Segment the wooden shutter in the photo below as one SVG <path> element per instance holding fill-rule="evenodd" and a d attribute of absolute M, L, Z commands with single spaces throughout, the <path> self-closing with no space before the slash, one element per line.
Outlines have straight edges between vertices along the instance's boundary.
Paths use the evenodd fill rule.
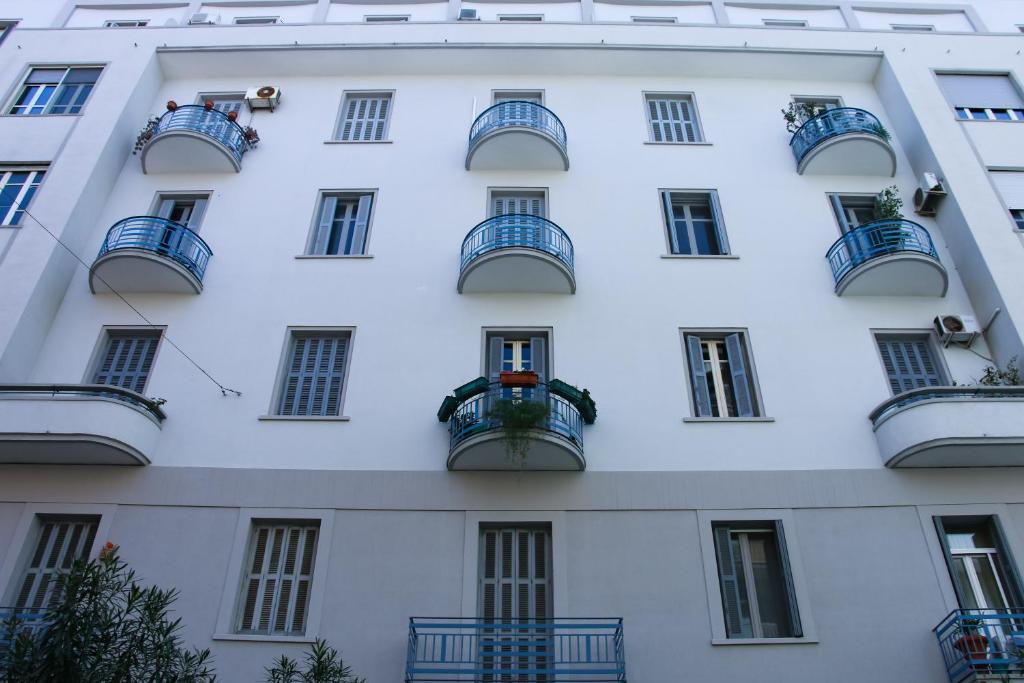
<path fill-rule="evenodd" d="M 232 112 L 239 113 L 241 109 L 242 103 L 242 99 L 214 99 L 214 108 L 222 113 L 227 114 Z"/>
<path fill-rule="evenodd" d="M 175 199 L 163 199 L 159 202 L 156 214 L 159 217 L 169 219 L 173 211 L 175 204 Z"/>
<path fill-rule="evenodd" d="M 690 334 L 685 335 L 690 372 L 695 404 L 698 417 L 712 417 L 712 412 L 709 389 L 703 355 L 702 341 L 700 337 Z"/>
<path fill-rule="evenodd" d="M 989 518 L 989 524 L 996 550 L 995 561 L 1002 577 L 1008 605 L 1020 605 L 1022 600 L 1021 579 L 1017 566 L 1009 547 L 1005 540 L 1006 536 L 998 516 L 994 515 Z"/>
<path fill-rule="evenodd" d="M 320 215 L 317 228 L 311 250 L 311 254 L 322 255 L 326 255 L 328 242 L 330 237 L 337 208 L 338 197 L 335 196 L 325 195 L 322 201 Z"/>
<path fill-rule="evenodd" d="M 842 203 L 841 196 L 837 194 L 829 194 L 828 196 L 840 228 L 844 234 L 852 230 L 854 226 L 849 221 L 845 209 Z"/>
<path fill-rule="evenodd" d="M 391 98 L 390 93 L 374 96 L 347 97 L 340 138 L 344 141 L 379 141 L 384 140 Z"/>
<path fill-rule="evenodd" d="M 350 250 L 345 253 L 352 254 L 364 254 L 366 238 L 373 196 L 369 194 L 359 196 L 353 232 L 354 232 Z"/>
<path fill-rule="evenodd" d="M 279 414 L 305 416 L 336 416 L 340 414 L 340 400 L 343 386 L 348 337 L 337 334 L 297 334 L 293 336 L 290 356 L 285 378 L 279 410 Z"/>
<path fill-rule="evenodd" d="M 533 371 L 537 373 L 539 377 L 539 381 L 543 383 L 547 381 L 547 365 L 546 338 L 542 336 L 530 337 L 530 350 L 532 366 Z"/>
<path fill-rule="evenodd" d="M 541 217 L 546 217 L 546 209 L 543 195 L 533 192 L 494 192 L 492 196 L 493 216 L 499 216 L 509 214 L 524 214 Z"/>
<path fill-rule="evenodd" d="M 726 351 L 731 375 L 732 385 L 738 416 L 743 417 L 752 417 L 754 413 L 753 395 L 750 377 L 746 367 L 746 359 L 741 334 L 735 333 L 725 336 Z"/>
<path fill-rule="evenodd" d="M 253 529 L 246 581 L 243 585 L 239 631 L 268 634 L 302 635 L 305 630 L 319 527 L 311 525 L 259 524 Z"/>
<path fill-rule="evenodd" d="M 742 575 L 742 568 L 739 555 L 735 553 L 731 543 L 731 536 L 730 527 L 723 525 L 716 525 L 713 530 L 723 608 L 727 637 L 743 637 L 750 634 L 744 634 L 743 620 L 740 609 L 741 599 L 739 583 Z"/>
<path fill-rule="evenodd" d="M 893 393 L 897 394 L 914 389 L 930 386 L 942 386 L 944 382 L 932 353 L 928 338 L 891 338 L 877 340 L 883 363 Z"/>
<path fill-rule="evenodd" d="M 99 366 L 93 377 L 93 383 L 122 387 L 140 393 L 144 392 L 160 337 L 159 333 L 109 333 L 107 346 Z"/>
<path fill-rule="evenodd" d="M 672 198 L 672 193 L 668 191 L 661 192 L 666 219 L 666 225 L 670 242 L 671 254 L 677 254 L 681 253 L 676 230 L 676 218 Z"/>
<path fill-rule="evenodd" d="M 498 382 L 500 373 L 502 368 L 502 364 L 504 345 L 504 338 L 499 336 L 491 336 L 488 340 L 487 375 L 490 382 Z"/>
<path fill-rule="evenodd" d="M 672 97 L 660 98 L 648 97 L 648 111 L 653 142 L 693 142 L 697 140 L 692 113 L 692 103 L 688 98 Z"/>
<path fill-rule="evenodd" d="M 792 571 L 783 526 L 782 520 L 774 520 L 775 537 L 783 578 L 792 633 L 791 637 L 802 637 L 803 634 Z"/>
<path fill-rule="evenodd" d="M 950 577 L 954 590 L 958 604 L 962 607 L 968 604 L 965 600 L 965 590 L 970 590 L 960 585 L 954 566 L 947 535 L 942 517 L 935 516 L 933 519 L 937 534 Z"/>
<path fill-rule="evenodd" d="M 87 560 L 97 532 L 98 519 L 49 519 L 39 519 L 40 529 L 39 537 L 15 601 L 15 608 L 44 609 L 59 598 L 61 582 L 60 574 L 69 570 L 75 560 Z"/>
<path fill-rule="evenodd" d="M 707 195 L 712 214 L 715 230 L 719 245 L 719 254 L 724 255 L 730 253 L 723 215 L 720 202 L 717 191 L 712 190 Z"/>

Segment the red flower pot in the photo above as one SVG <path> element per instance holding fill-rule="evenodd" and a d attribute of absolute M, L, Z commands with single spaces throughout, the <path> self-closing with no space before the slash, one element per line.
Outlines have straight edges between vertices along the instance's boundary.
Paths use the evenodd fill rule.
<path fill-rule="evenodd" d="M 972 666 L 977 670 L 988 670 L 988 666 L 979 662 L 978 660 L 986 660 L 989 654 L 988 650 L 989 640 L 985 635 L 978 633 L 968 633 L 961 637 L 954 643 L 954 647 L 958 650 L 963 653 L 966 658 L 971 661 Z"/>
<path fill-rule="evenodd" d="M 238 113 L 234 111 L 230 111 L 229 113 L 228 111 L 227 117 L 230 121 L 234 122 L 237 118 Z"/>
<path fill-rule="evenodd" d="M 500 382 L 503 387 L 536 387 L 539 381 L 539 378 L 536 372 L 528 371 L 517 371 L 513 372 L 500 372 Z"/>
<path fill-rule="evenodd" d="M 204 108 L 208 111 L 213 109 L 214 107 L 214 102 L 211 100 L 205 100 L 204 103 Z"/>
<path fill-rule="evenodd" d="M 170 111 L 174 111 L 177 109 L 178 105 L 174 100 L 169 100 L 166 105 L 167 110 Z"/>

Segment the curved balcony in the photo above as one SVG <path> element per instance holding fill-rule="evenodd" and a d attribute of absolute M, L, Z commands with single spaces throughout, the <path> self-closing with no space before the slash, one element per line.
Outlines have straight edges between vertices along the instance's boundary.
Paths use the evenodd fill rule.
<path fill-rule="evenodd" d="M 565 127 L 554 113 L 537 103 L 526 101 L 507 101 L 492 106 L 482 112 L 476 119 L 471 128 L 465 166 L 467 170 L 569 170 Z"/>
<path fill-rule="evenodd" d="M 834 276 L 836 295 L 945 296 L 948 284 L 948 275 L 939 258 L 929 233 L 922 226 L 904 219 L 886 219 L 866 224 L 852 230 L 837 240 L 826 254 Z"/>
<path fill-rule="evenodd" d="M 0 385 L 0 464 L 70 464 L 147 465 L 155 449 L 165 415 L 158 402 L 126 389 L 105 385 L 59 385 L 25 384 L 21 385 Z"/>
<path fill-rule="evenodd" d="M 553 379 L 551 385 L 542 383 L 526 388 L 510 388 L 481 378 L 456 390 L 455 395 L 446 398 L 438 415 L 439 420 L 447 423 L 450 436 L 447 465 L 449 470 L 559 470 L 582 471 L 586 465 L 583 453 L 582 425 L 593 422 L 594 413 L 589 413 L 589 419 L 583 418 L 572 390 L 562 391 L 556 388 L 570 386 Z M 502 406 L 525 402 L 547 406 L 547 412 L 530 427 L 516 430 L 511 439 L 520 438 L 518 450 L 509 439 L 510 432 L 503 418 L 497 414 Z"/>
<path fill-rule="evenodd" d="M 805 122 L 792 136 L 790 145 L 797 162 L 798 174 L 853 175 L 868 175 L 893 176 L 896 170 L 896 157 L 890 142 L 890 135 L 874 115 L 862 109 L 844 107 L 829 110 Z"/>
<path fill-rule="evenodd" d="M 1024 387 L 1007 386 L 979 387 L 929 387 L 901 393 L 882 403 L 870 415 L 882 459 L 887 467 L 989 467 L 1024 466 Z"/>
<path fill-rule="evenodd" d="M 90 287 L 93 293 L 107 293 L 112 288 L 121 292 L 199 294 L 202 290 L 202 280 L 212 252 L 206 243 L 194 232 L 182 224 L 163 218 L 151 216 L 137 216 L 121 220 L 111 227 L 90 271 Z"/>
<path fill-rule="evenodd" d="M 467 235 L 462 243 L 458 289 L 459 293 L 483 293 L 520 292 L 574 294 L 576 287 L 574 272 L 574 250 L 570 238 L 558 225 L 541 217 L 524 214 L 507 214 L 488 219 L 475 226 Z"/>
<path fill-rule="evenodd" d="M 143 173 L 169 173 L 238 172 L 241 168 L 242 156 L 250 146 L 244 130 L 221 111 L 214 109 L 208 110 L 202 105 L 183 105 L 162 115 L 157 122 L 143 132 L 145 143 L 140 154 Z"/>

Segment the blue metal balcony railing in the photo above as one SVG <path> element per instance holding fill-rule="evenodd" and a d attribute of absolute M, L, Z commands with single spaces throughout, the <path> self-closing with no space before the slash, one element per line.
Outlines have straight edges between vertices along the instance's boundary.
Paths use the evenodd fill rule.
<path fill-rule="evenodd" d="M 30 608 L 0 607 L 0 653 L 9 648 L 13 640 L 19 633 L 27 631 L 32 632 L 40 630 L 45 627 L 45 612 Z"/>
<path fill-rule="evenodd" d="M 515 100 L 496 104 L 483 111 L 474 121 L 469 134 L 469 148 L 473 147 L 485 136 L 498 129 L 516 127 L 533 129 L 547 136 L 561 148 L 563 155 L 566 154 L 567 137 L 564 126 L 557 115 L 542 105 L 528 101 Z"/>
<path fill-rule="evenodd" d="M 481 433 L 502 428 L 501 419 L 490 414 L 497 401 L 509 399 L 545 403 L 549 406 L 548 416 L 535 428 L 571 442 L 579 449 L 583 448 L 582 431 L 583 419 L 577 408 L 564 398 L 549 391 L 547 385 L 543 383 L 531 388 L 512 389 L 492 382 L 486 391 L 470 397 L 460 402 L 448 421 L 450 437 L 450 451 L 455 449 L 462 441 Z"/>
<path fill-rule="evenodd" d="M 244 130 L 236 123 L 228 118 L 226 114 L 216 109 L 207 110 L 203 105 L 182 105 L 163 114 L 152 131 L 150 142 L 165 133 L 176 131 L 190 131 L 210 138 L 224 147 L 232 156 L 238 164 L 249 147 Z"/>
<path fill-rule="evenodd" d="M 981 680 L 1004 681 L 1015 681 L 1024 680 L 1024 608 L 1013 607 L 1000 609 L 961 609 L 953 611 L 934 629 L 950 683 Z"/>
<path fill-rule="evenodd" d="M 622 618 L 558 618 L 542 620 L 491 620 L 467 618 L 411 618 L 410 623 L 405 683 L 421 681 L 439 682 L 458 681 L 486 682 L 513 681 L 520 683 L 594 683 L 626 681 Z"/>
<path fill-rule="evenodd" d="M 850 133 L 859 133 L 873 135 L 887 142 L 889 135 L 878 119 L 869 112 L 858 108 L 842 107 L 829 110 L 806 121 L 793 135 L 789 144 L 799 164 L 810 149 L 831 138 Z"/>
<path fill-rule="evenodd" d="M 56 399 L 81 397 L 86 398 L 99 397 L 117 400 L 132 406 L 146 413 L 159 424 L 167 417 L 161 406 L 163 401 L 150 399 L 134 391 L 116 386 L 96 384 L 0 384 L 0 398 L 16 398 L 23 396 L 43 397 L 48 396 Z"/>
<path fill-rule="evenodd" d="M 98 258 L 110 252 L 122 249 L 137 249 L 149 251 L 179 263 L 201 281 L 212 252 L 208 245 L 194 232 L 184 225 L 167 219 L 153 216 L 134 216 L 119 221 L 110 228 L 98 254 Z"/>
<path fill-rule="evenodd" d="M 490 218 L 473 227 L 463 241 L 461 252 L 461 269 L 464 270 L 475 259 L 493 251 L 509 248 L 521 248 L 537 250 L 552 255 L 566 265 L 571 272 L 574 267 L 574 251 L 572 242 L 566 233 L 556 224 L 542 217 L 525 214 L 507 214 Z"/>
<path fill-rule="evenodd" d="M 929 256 L 938 262 L 938 255 L 928 231 L 918 224 L 904 219 L 886 219 L 865 224 L 854 229 L 845 234 L 831 246 L 827 253 L 827 257 L 837 284 L 858 266 L 872 259 L 901 252 L 912 252 Z"/>
<path fill-rule="evenodd" d="M 892 397 L 875 408 L 868 417 L 876 427 L 879 424 L 892 414 L 909 405 L 920 402 L 932 400 L 975 400 L 979 401 L 1006 400 L 1024 400 L 1024 386 L 951 386 L 947 387 L 927 387 L 903 392 Z"/>

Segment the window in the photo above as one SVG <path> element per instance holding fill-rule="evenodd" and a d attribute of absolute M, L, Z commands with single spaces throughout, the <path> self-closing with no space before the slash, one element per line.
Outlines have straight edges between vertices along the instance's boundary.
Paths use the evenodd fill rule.
<path fill-rule="evenodd" d="M 93 89 L 101 71 L 102 67 L 46 67 L 44 68 L 32 68 L 8 113 L 12 115 L 71 115 L 80 113 L 85 103 Z"/>
<path fill-rule="evenodd" d="M 148 25 L 148 20 L 109 20 L 104 22 L 104 27 L 111 28 L 131 28 L 144 27 Z"/>
<path fill-rule="evenodd" d="M 892 30 L 896 31 L 919 32 L 933 32 L 936 30 L 934 25 L 912 24 L 891 24 Z"/>
<path fill-rule="evenodd" d="M 495 104 L 512 101 L 524 101 L 542 105 L 543 103 L 543 92 L 532 90 L 522 90 L 520 91 L 494 91 L 492 94 L 492 103 Z"/>
<path fill-rule="evenodd" d="M 307 254 L 315 255 L 365 255 L 368 230 L 373 202 L 373 193 L 341 192 L 343 193 L 324 193 L 321 199 L 317 222 Z"/>
<path fill-rule="evenodd" d="M 1010 209 L 1011 216 L 1015 222 L 1016 226 L 1018 230 L 1024 230 L 1024 209 Z"/>
<path fill-rule="evenodd" d="M 990 171 L 990 177 L 998 193 L 1013 219 L 1018 230 L 1024 230 L 1024 171 Z M 2 204 L 0 204 L 0 215 L 2 215 Z"/>
<path fill-rule="evenodd" d="M 949 74 L 938 74 L 939 83 L 950 105 L 954 108 L 957 118 L 964 120 L 1024 121 L 1024 99 L 1009 75 Z"/>
<path fill-rule="evenodd" d="M 364 17 L 364 21 L 368 23 L 384 23 L 403 22 L 407 22 L 411 19 L 409 15 L 368 15 Z"/>
<path fill-rule="evenodd" d="M 519 331 L 506 330 L 489 332 L 486 336 L 487 349 L 485 374 L 491 382 L 498 382 L 500 372 L 521 371 L 533 371 L 537 373 L 541 382 L 545 382 L 548 375 L 548 333 L 543 331 Z"/>
<path fill-rule="evenodd" d="M 0 44 L 2 44 L 5 38 L 11 33 L 15 26 L 16 26 L 17 22 L 0 22 Z"/>
<path fill-rule="evenodd" d="M 87 560 L 96 536 L 99 519 L 90 517 L 65 517 L 39 516 L 38 521 L 39 534 L 15 600 L 15 608 L 42 609 L 58 598 L 61 584 L 58 573 L 68 571 L 75 560 Z"/>
<path fill-rule="evenodd" d="M 781 28 L 807 28 L 809 23 L 805 20 L 771 19 L 764 19 L 762 24 L 766 27 Z"/>
<path fill-rule="evenodd" d="M 543 15 L 498 15 L 498 20 L 504 22 L 539 22 L 543 21 Z"/>
<path fill-rule="evenodd" d="M 752 362 L 748 350 L 744 332 L 701 331 L 684 333 L 695 417 L 732 418 L 756 417 L 761 414 Z"/>
<path fill-rule="evenodd" d="M 513 214 L 522 214 L 542 217 L 546 217 L 546 195 L 544 191 L 538 190 L 491 190 L 490 195 L 491 216 L 497 216 Z"/>
<path fill-rule="evenodd" d="M 858 227 L 877 220 L 876 195 L 850 195 L 830 194 L 829 199 L 836 217 L 841 232 L 846 233 Z"/>
<path fill-rule="evenodd" d="M 20 167 L 0 167 L 0 226 L 15 226 L 20 225 L 23 217 L 46 172 L 46 168 Z"/>
<path fill-rule="evenodd" d="M 254 16 L 252 17 L 235 17 L 233 23 L 237 25 L 258 25 L 275 24 L 279 22 L 279 17 L 275 16 Z"/>
<path fill-rule="evenodd" d="M 831 97 L 794 97 L 792 100 L 796 111 L 799 123 L 801 124 L 832 109 L 839 108 L 842 104 L 839 98 Z"/>
<path fill-rule="evenodd" d="M 782 638 L 803 637 L 782 522 L 777 520 L 768 522 L 719 522 L 712 525 L 727 638 Z"/>
<path fill-rule="evenodd" d="M 717 192 L 713 191 L 700 192 L 672 191 L 665 190 L 661 192 L 671 253 L 681 255 L 728 255 L 728 247 Z"/>
<path fill-rule="evenodd" d="M 161 335 L 159 331 L 111 331 L 107 333 L 106 343 L 98 360 L 92 379 L 93 384 L 116 386 L 140 393 L 144 391 L 150 374 Z"/>
<path fill-rule="evenodd" d="M 948 384 L 941 369 L 940 363 L 936 356 L 930 335 L 926 333 L 914 335 L 875 335 L 884 368 L 892 391 L 894 395 L 915 389 L 931 386 L 944 386 Z"/>
<path fill-rule="evenodd" d="M 241 113 L 241 108 L 245 101 L 244 94 L 240 93 L 226 94 L 208 94 L 200 93 L 197 97 L 196 104 L 203 104 L 208 100 L 212 101 L 215 109 L 225 114 L 232 112 Z"/>
<path fill-rule="evenodd" d="M 998 524 L 998 520 L 993 516 L 934 517 L 940 541 L 960 607 L 964 609 L 1003 609 L 1020 604 L 1020 589 L 1013 561 Z"/>
<path fill-rule="evenodd" d="M 320 332 L 292 331 L 276 414 L 286 416 L 321 417 L 340 416 L 348 353 L 351 337 L 351 332 Z"/>
<path fill-rule="evenodd" d="M 688 95 L 652 95 L 648 94 L 646 100 L 650 137 L 652 142 L 681 143 L 701 142 L 703 140 L 697 117 L 696 110 L 692 96 Z"/>
<path fill-rule="evenodd" d="M 387 139 L 390 108 L 392 96 L 390 93 L 353 93 L 344 95 L 341 120 L 337 133 L 336 140 L 348 142 L 379 142 Z"/>
<path fill-rule="evenodd" d="M 315 564 L 319 527 L 317 522 L 292 520 L 281 522 L 254 520 L 239 603 L 240 611 L 237 624 L 238 633 L 297 636 L 305 634 L 312 579 Z"/>
<path fill-rule="evenodd" d="M 635 23 L 670 24 L 674 24 L 678 21 L 676 17 L 663 17 L 651 16 L 647 17 L 639 16 L 634 16 L 630 19 Z"/>
<path fill-rule="evenodd" d="M 210 195 L 204 194 L 198 195 L 160 194 L 154 209 L 154 215 L 170 220 L 185 226 L 194 232 L 199 231 Z"/>

